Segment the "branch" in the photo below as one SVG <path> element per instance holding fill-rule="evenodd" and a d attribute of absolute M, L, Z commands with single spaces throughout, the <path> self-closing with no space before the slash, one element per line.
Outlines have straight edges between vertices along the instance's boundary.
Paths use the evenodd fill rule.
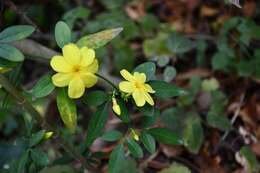
<path fill-rule="evenodd" d="M 86 163 L 86 159 L 72 146 L 68 143 L 62 138 L 60 137 L 59 132 L 56 128 L 53 127 L 45 121 L 45 120 L 41 115 L 31 104 L 21 93 L 21 92 L 14 87 L 7 79 L 4 75 L 1 74 L 0 77 L 0 84 L 17 102 L 17 103 L 23 107 L 35 118 L 42 128 L 46 129 L 49 131 L 53 131 L 60 143 L 60 145 L 69 155 L 82 164 L 84 168 L 89 168 Z"/>

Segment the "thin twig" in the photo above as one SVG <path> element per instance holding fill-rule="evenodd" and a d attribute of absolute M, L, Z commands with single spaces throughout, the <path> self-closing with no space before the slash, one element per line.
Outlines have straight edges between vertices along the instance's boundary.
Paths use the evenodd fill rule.
<path fill-rule="evenodd" d="M 235 112 L 234 115 L 231 120 L 231 124 L 233 125 L 239 115 L 242 105 L 244 101 L 245 95 L 245 93 L 243 93 L 240 98 L 239 103 Z M 220 146 L 228 135 L 230 131 L 226 131 L 223 135 L 220 140 L 216 146 L 214 150 L 214 153 L 218 153 L 217 152 Z"/>
<path fill-rule="evenodd" d="M 242 105 L 244 100 L 245 94 L 243 93 L 240 98 L 239 103 L 236 110 L 234 115 L 231 120 L 231 124 L 233 125 L 237 118 L 240 112 L 241 108 Z M 224 141 L 227 136 L 229 133 L 229 131 L 226 131 L 224 135 L 222 136 L 221 141 Z"/>
<path fill-rule="evenodd" d="M 22 17 L 24 21 L 33 26 L 36 28 L 36 31 L 41 33 L 40 29 L 38 27 L 26 14 L 22 11 L 10 0 L 4 0 L 5 4 L 13 11 L 19 15 L 17 16 L 21 16 Z"/>

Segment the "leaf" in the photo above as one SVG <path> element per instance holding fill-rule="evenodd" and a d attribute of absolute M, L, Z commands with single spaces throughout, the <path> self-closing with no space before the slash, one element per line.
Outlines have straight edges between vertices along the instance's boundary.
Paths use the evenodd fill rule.
<path fill-rule="evenodd" d="M 145 73 L 146 77 L 146 81 L 149 81 L 155 78 L 155 74 L 156 66 L 153 62 L 146 62 L 144 63 L 143 63 L 137 66 L 133 71 L 136 72 Z"/>
<path fill-rule="evenodd" d="M 86 138 L 85 144 L 87 148 L 89 148 L 96 138 L 100 136 L 107 120 L 108 116 L 108 103 L 103 103 L 103 104 L 99 106 L 96 112 L 91 118 L 88 126 Z"/>
<path fill-rule="evenodd" d="M 120 119 L 125 123 L 126 123 L 130 122 L 130 117 L 128 109 L 124 100 L 120 98 L 121 99 L 116 100 L 118 101 L 118 106 L 119 104 L 121 110 L 121 114 L 120 116 L 116 116 Z"/>
<path fill-rule="evenodd" d="M 215 128 L 217 128 L 224 131 L 228 131 L 232 129 L 232 125 L 229 120 L 226 116 L 217 114 L 213 112 L 209 112 L 207 116 L 207 121 L 209 125 Z"/>
<path fill-rule="evenodd" d="M 114 53 L 115 51 L 114 60 L 114 65 L 116 70 L 119 71 L 122 69 L 126 69 L 130 71 L 133 69 L 135 60 L 135 57 L 133 49 L 132 49 L 127 45 L 122 46 L 121 43 L 117 43 L 117 44 L 121 45 L 117 47 L 113 46 L 115 47 Z"/>
<path fill-rule="evenodd" d="M 142 132 L 140 138 L 140 139 L 144 145 L 147 150 L 152 154 L 155 152 L 156 148 L 156 144 L 155 140 L 153 136 L 145 132 Z"/>
<path fill-rule="evenodd" d="M 56 166 L 47 167 L 41 170 L 39 173 L 77 173 L 71 166 L 65 165 L 54 165 Z"/>
<path fill-rule="evenodd" d="M 110 155 L 109 163 L 108 168 L 108 173 L 121 173 L 119 172 L 120 170 L 120 166 L 118 165 L 120 165 L 122 160 L 124 160 L 124 151 L 123 144 L 120 144 L 115 147 Z"/>
<path fill-rule="evenodd" d="M 181 164 L 175 163 L 174 163 L 168 168 L 166 168 L 159 172 L 160 173 L 191 173 L 190 169 L 185 166 Z"/>
<path fill-rule="evenodd" d="M 51 76 L 52 75 L 48 74 L 46 75 L 45 75 L 39 79 L 35 86 L 32 88 L 31 93 L 37 98 L 45 97 L 46 96 L 50 94 L 55 88 L 55 87 L 52 82 Z"/>
<path fill-rule="evenodd" d="M 88 92 L 85 96 L 84 94 L 83 101 L 84 103 L 90 106 L 98 106 L 105 102 L 106 101 L 110 100 L 109 99 L 109 95 L 105 93 L 106 92 L 99 90 L 95 90 L 97 91 L 92 91 Z"/>
<path fill-rule="evenodd" d="M 120 132 L 116 130 L 112 130 L 110 131 L 109 131 L 103 134 L 101 137 L 103 140 L 111 142 L 115 141 L 123 137 L 123 134 Z"/>
<path fill-rule="evenodd" d="M 167 40 L 167 46 L 169 50 L 173 53 L 178 54 L 184 53 L 190 51 L 193 47 L 194 49 L 195 45 L 192 41 L 187 38 L 176 32 L 175 32 L 171 34 L 170 34 Z"/>
<path fill-rule="evenodd" d="M 217 90 L 211 92 L 212 102 L 210 109 L 207 115 L 207 120 L 208 124 L 214 127 L 224 131 L 227 131 L 232 129 L 232 125 L 229 120 L 225 115 L 225 108 L 227 104 L 227 100 L 224 94 L 221 92 Z"/>
<path fill-rule="evenodd" d="M 77 19 L 83 19 L 87 18 L 90 14 L 90 10 L 82 6 L 78 6 L 78 7 L 72 9 L 68 11 L 63 15 L 62 19 L 72 28 L 74 24 Z"/>
<path fill-rule="evenodd" d="M 191 152 L 195 154 L 197 154 L 198 153 L 200 148 L 202 144 L 204 139 L 204 135 L 202 126 L 201 125 L 200 120 L 198 117 L 198 115 L 192 115 L 188 117 L 186 121 L 186 127 L 184 130 L 183 136 L 184 144 L 188 149 Z"/>
<path fill-rule="evenodd" d="M 230 63 L 230 59 L 225 52 L 219 52 L 215 53 L 211 62 L 212 66 L 214 70 L 222 70 L 227 68 Z"/>
<path fill-rule="evenodd" d="M 14 62 L 19 62 L 24 60 L 24 55 L 16 48 L 8 44 L 0 44 L 0 57 L 6 60 L 8 60 Z"/>
<path fill-rule="evenodd" d="M 17 171 L 17 173 L 24 173 L 26 168 L 26 165 L 28 161 L 29 157 L 29 152 L 27 151 L 25 151 L 22 155 L 18 162 Z"/>
<path fill-rule="evenodd" d="M 157 141 L 165 144 L 176 145 L 181 145 L 183 144 L 183 140 L 182 140 L 181 136 L 180 136 L 176 134 L 172 131 L 168 129 L 164 128 L 152 128 L 147 131 L 147 132 L 153 136 Z"/>
<path fill-rule="evenodd" d="M 201 85 L 203 91 L 204 91 L 208 92 L 217 90 L 219 87 L 219 83 L 217 79 L 215 78 L 211 78 L 209 79 L 204 79 Z"/>
<path fill-rule="evenodd" d="M 130 152 L 133 156 L 137 158 L 141 158 L 143 157 L 143 153 L 142 149 L 139 145 L 139 144 L 134 141 L 134 140 L 130 138 L 131 139 L 127 139 L 127 145 Z"/>
<path fill-rule="evenodd" d="M 125 157 L 124 160 L 121 161 L 120 165 L 118 165 L 120 168 L 118 172 L 121 173 L 143 173 L 143 171 L 140 171 L 136 162 L 133 158 L 129 157 Z"/>
<path fill-rule="evenodd" d="M 76 105 L 74 101 L 68 97 L 67 92 L 68 91 L 64 88 L 58 88 L 57 99 L 57 104 L 60 115 L 62 120 L 67 128 L 73 133 L 75 132 L 77 124 L 77 114 Z"/>
<path fill-rule="evenodd" d="M 245 158 L 247 163 L 246 167 L 247 167 L 249 172 L 251 173 L 258 172 L 260 168 L 260 166 L 255 154 L 254 154 L 250 148 L 251 147 L 246 146 L 244 146 L 239 150 L 241 151 L 239 151 L 241 155 Z"/>
<path fill-rule="evenodd" d="M 170 57 L 168 56 L 158 56 L 154 57 L 157 59 L 157 65 L 160 67 L 165 67 L 168 63 L 169 65 L 170 59 Z"/>
<path fill-rule="evenodd" d="M 32 34 L 35 30 L 34 27 L 27 25 L 13 25 L 15 26 L 11 26 L 3 30 L 0 34 L 0 42 L 7 43 L 14 41 L 20 40 L 25 38 Z"/>
<path fill-rule="evenodd" d="M 169 98 L 177 96 L 180 96 L 186 94 L 186 91 L 178 87 L 164 81 L 154 80 L 155 81 L 150 81 L 150 84 L 152 88 L 156 91 L 155 93 L 155 97 L 156 96 L 160 98 Z"/>
<path fill-rule="evenodd" d="M 55 29 L 55 39 L 57 43 L 60 48 L 63 48 L 63 46 L 71 42 L 71 31 L 69 27 L 65 22 L 61 21 L 60 21 L 56 24 Z"/>
<path fill-rule="evenodd" d="M 37 165 L 42 166 L 47 166 L 49 163 L 49 159 L 46 153 L 43 152 L 37 149 L 32 149 L 30 150 L 31 154 L 31 157 L 32 159 Z"/>
<path fill-rule="evenodd" d="M 175 77 L 177 73 L 177 72 L 175 68 L 171 66 L 167 66 L 164 70 L 163 75 L 163 77 L 166 82 L 168 82 L 172 81 Z"/>
<path fill-rule="evenodd" d="M 85 46 L 89 48 L 96 49 L 105 45 L 106 44 L 119 34 L 123 29 L 124 28 L 113 28 L 115 29 L 110 29 L 101 31 L 97 33 L 85 36 L 80 39 L 77 43 L 78 46 L 81 47 Z"/>
<path fill-rule="evenodd" d="M 41 130 L 36 133 L 32 134 L 32 137 L 30 139 L 30 147 L 32 147 L 36 145 L 41 142 L 41 141 L 43 138 L 46 131 L 47 130 Z"/>

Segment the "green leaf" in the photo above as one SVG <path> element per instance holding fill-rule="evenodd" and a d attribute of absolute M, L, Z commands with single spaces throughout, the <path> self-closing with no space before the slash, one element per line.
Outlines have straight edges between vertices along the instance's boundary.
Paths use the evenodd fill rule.
<path fill-rule="evenodd" d="M 171 84 L 164 81 L 154 80 L 155 81 L 150 81 L 150 84 L 152 88 L 157 92 L 155 92 L 155 96 L 156 96 L 160 98 L 169 98 L 177 96 L 180 96 L 186 94 L 186 91 L 176 86 Z"/>
<path fill-rule="evenodd" d="M 120 132 L 116 130 L 112 130 L 110 131 L 109 131 L 103 134 L 101 137 L 103 140 L 111 142 L 115 141 L 123 137 L 123 134 Z"/>
<path fill-rule="evenodd" d="M 215 78 L 211 78 L 209 79 L 204 79 L 201 85 L 203 91 L 204 91 L 208 92 L 217 90 L 219 87 L 219 83 L 217 79 Z"/>
<path fill-rule="evenodd" d="M 24 60 L 24 55 L 16 48 L 15 47 L 8 44 L 0 44 L 0 57 L 6 60 L 12 61 L 15 62 L 19 62 Z"/>
<path fill-rule="evenodd" d="M 243 146 L 240 150 L 240 154 L 246 159 L 248 171 L 251 173 L 258 172 L 260 168 L 260 166 L 255 154 L 254 154 L 250 148 L 251 147 L 245 146 Z"/>
<path fill-rule="evenodd" d="M 166 109 L 161 113 L 160 118 L 160 122 L 164 124 L 165 126 L 179 135 L 182 135 L 183 131 L 183 130 L 185 127 L 185 121 L 187 117 L 187 115 L 184 109 L 180 107 L 171 107 L 167 109 Z"/>
<path fill-rule="evenodd" d="M 27 37 L 33 33 L 35 29 L 34 28 L 34 27 L 27 25 L 14 25 L 16 26 L 11 26 L 7 28 L 0 33 L 0 42 L 8 43 L 14 41 L 23 39 Z"/>
<path fill-rule="evenodd" d="M 153 129 L 149 129 L 148 132 L 150 134 L 158 141 L 165 144 L 176 145 L 181 145 L 183 144 L 183 140 L 182 140 L 181 136 L 180 136 L 176 134 L 172 131 L 168 129 L 164 128 L 151 128 Z"/>
<path fill-rule="evenodd" d="M 91 117 L 88 127 L 87 132 L 86 139 L 85 143 L 87 148 L 89 148 L 96 138 L 100 136 L 107 120 L 108 116 L 108 103 L 103 103 L 103 104 L 99 106 L 96 113 Z"/>
<path fill-rule="evenodd" d="M 55 29 L 55 39 L 57 43 L 60 48 L 63 48 L 63 46 L 71 42 L 71 31 L 69 27 L 65 22 L 61 21 L 60 21 L 56 24 Z"/>
<path fill-rule="evenodd" d="M 217 114 L 213 112 L 209 112 L 207 116 L 207 121 L 209 125 L 215 128 L 217 128 L 224 131 L 228 131 L 232 129 L 232 125 L 229 120 L 226 116 Z"/>
<path fill-rule="evenodd" d="M 172 81 L 175 77 L 177 73 L 177 72 L 175 68 L 171 66 L 167 66 L 164 70 L 163 75 L 163 77 L 166 82 L 168 82 Z"/>
<path fill-rule="evenodd" d="M 181 164 L 175 163 L 174 163 L 168 168 L 166 168 L 159 172 L 160 173 L 191 173 L 191 171 L 185 166 Z"/>
<path fill-rule="evenodd" d="M 200 120 L 198 117 L 198 115 L 192 115 L 188 117 L 186 121 L 186 127 L 184 130 L 183 136 L 184 144 L 188 149 L 191 152 L 196 154 L 198 153 L 200 148 L 202 144 L 204 139 L 204 135 L 202 126 L 201 125 Z"/>
<path fill-rule="evenodd" d="M 47 130 L 41 130 L 36 133 L 32 134 L 32 136 L 30 140 L 30 147 L 32 147 L 36 145 L 41 142 L 41 141 L 43 138 L 46 131 Z"/>
<path fill-rule="evenodd" d="M 208 124 L 214 127 L 224 131 L 227 131 L 232 129 L 232 125 L 229 120 L 225 115 L 225 108 L 227 104 L 227 100 L 228 101 L 223 93 L 217 90 L 211 92 L 212 102 L 210 109 L 207 115 L 207 120 Z"/>
<path fill-rule="evenodd" d="M 125 123 L 131 122 L 130 121 L 130 117 L 128 109 L 124 100 L 122 99 L 118 99 L 117 102 L 118 100 L 118 104 L 120 107 L 121 111 L 121 115 L 116 117 L 120 118 L 118 119 L 120 119 Z"/>
<path fill-rule="evenodd" d="M 160 67 L 165 67 L 168 63 L 169 65 L 170 59 L 170 57 L 168 56 L 158 56 L 154 57 L 157 59 L 157 65 Z"/>
<path fill-rule="evenodd" d="M 33 87 L 31 91 L 32 95 L 33 95 L 37 98 L 45 97 L 46 96 L 50 94 L 55 88 L 55 87 L 52 82 L 51 76 L 52 75 L 48 74 L 46 75 L 45 75 L 39 79 L 35 86 Z"/>
<path fill-rule="evenodd" d="M 142 132 L 140 138 L 140 139 L 144 145 L 147 150 L 152 154 L 155 152 L 156 148 L 156 144 L 155 140 L 153 136 L 145 132 Z"/>
<path fill-rule="evenodd" d="M 98 106 L 105 102 L 106 101 L 108 101 L 110 97 L 109 96 L 108 94 L 103 91 L 99 90 L 94 91 L 86 92 L 88 93 L 84 95 L 83 100 L 84 103 L 90 106 Z"/>
<path fill-rule="evenodd" d="M 137 158 L 141 158 L 143 157 L 143 153 L 142 149 L 139 145 L 139 144 L 134 141 L 134 140 L 130 138 L 131 139 L 127 139 L 127 145 L 130 152 L 133 156 Z"/>
<path fill-rule="evenodd" d="M 14 62 L 4 59 L 0 58 L 0 67 L 5 68 L 12 68 L 16 66 L 18 62 Z"/>
<path fill-rule="evenodd" d="M 173 53 L 178 54 L 184 53 L 190 51 L 193 47 L 194 49 L 195 45 L 192 41 L 187 38 L 176 32 L 175 32 L 171 34 L 170 35 L 167 40 L 167 46 L 169 50 Z"/>
<path fill-rule="evenodd" d="M 137 66 L 133 71 L 136 72 L 145 73 L 146 77 L 146 81 L 149 81 L 155 78 L 155 74 L 156 66 L 153 62 L 146 62 L 144 63 L 143 63 Z"/>
<path fill-rule="evenodd" d="M 123 144 L 120 144 L 115 147 L 110 155 L 109 163 L 108 168 L 108 173 L 120 173 L 120 168 L 119 164 L 120 166 L 122 159 L 123 161 L 125 157 L 124 154 L 124 149 Z"/>
<path fill-rule="evenodd" d="M 63 15 L 62 19 L 72 28 L 74 24 L 77 19 L 83 19 L 87 18 L 90 14 L 90 10 L 82 6 L 78 6 L 78 7 L 72 9 L 68 11 Z"/>
<path fill-rule="evenodd" d="M 29 150 L 31 151 L 31 157 L 32 159 L 37 165 L 42 166 L 47 166 L 49 163 L 49 159 L 46 153 L 43 152 L 37 149 L 33 149 Z"/>
<path fill-rule="evenodd" d="M 75 100 L 70 99 L 67 94 L 67 90 L 64 88 L 58 88 L 57 99 L 57 104 L 58 108 L 61 118 L 65 125 L 72 133 L 75 132 L 77 124 L 77 114 L 76 105 L 74 101 Z"/>
<path fill-rule="evenodd" d="M 230 56 L 229 58 L 225 52 L 218 52 L 214 54 L 213 58 L 211 63 L 214 70 L 222 70 L 227 68 L 230 63 Z"/>
<path fill-rule="evenodd" d="M 122 46 L 120 43 L 116 43 L 120 45 L 120 46 L 115 48 L 114 53 L 115 51 L 114 60 L 114 65 L 116 70 L 119 71 L 123 69 L 125 69 L 129 70 L 129 71 L 133 69 L 135 60 L 134 51 L 127 45 Z"/>
<path fill-rule="evenodd" d="M 54 165 L 56 166 L 47 167 L 40 171 L 39 173 L 77 173 L 74 168 L 70 167 L 72 166 L 64 165 Z"/>
<path fill-rule="evenodd" d="M 29 152 L 27 151 L 25 151 L 22 155 L 18 162 L 17 171 L 17 173 L 24 173 L 26 168 L 26 165 L 28 161 L 29 157 Z"/>
<path fill-rule="evenodd" d="M 78 46 L 80 47 L 87 46 L 89 48 L 96 49 L 105 45 L 106 44 L 119 34 L 123 29 L 124 28 L 113 28 L 115 29 L 110 29 L 106 30 L 93 34 L 82 37 L 77 43 Z"/>
<path fill-rule="evenodd" d="M 142 107 L 138 108 L 140 111 L 141 112 L 142 112 L 144 116 L 154 116 L 155 112 L 156 112 L 156 108 L 153 106 L 147 104 Z"/>
<path fill-rule="evenodd" d="M 141 17 L 139 21 L 141 25 L 141 28 L 144 32 L 144 34 L 148 32 L 150 32 L 155 29 L 157 28 L 160 23 L 157 17 L 150 13 L 151 14 L 146 14 L 146 15 Z"/>

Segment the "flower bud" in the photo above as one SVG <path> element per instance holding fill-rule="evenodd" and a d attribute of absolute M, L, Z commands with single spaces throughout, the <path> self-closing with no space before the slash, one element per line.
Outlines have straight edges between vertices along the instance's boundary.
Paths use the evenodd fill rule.
<path fill-rule="evenodd" d="M 51 131 L 48 132 L 47 131 L 44 135 L 43 139 L 46 140 L 47 140 L 53 136 L 53 132 Z"/>
<path fill-rule="evenodd" d="M 135 130 L 131 128 L 130 129 L 131 135 L 134 140 L 139 141 L 139 136 Z"/>
<path fill-rule="evenodd" d="M 121 115 L 121 111 L 120 107 L 117 102 L 115 98 L 112 98 L 112 104 L 113 104 L 112 108 L 114 112 L 118 115 Z"/>

